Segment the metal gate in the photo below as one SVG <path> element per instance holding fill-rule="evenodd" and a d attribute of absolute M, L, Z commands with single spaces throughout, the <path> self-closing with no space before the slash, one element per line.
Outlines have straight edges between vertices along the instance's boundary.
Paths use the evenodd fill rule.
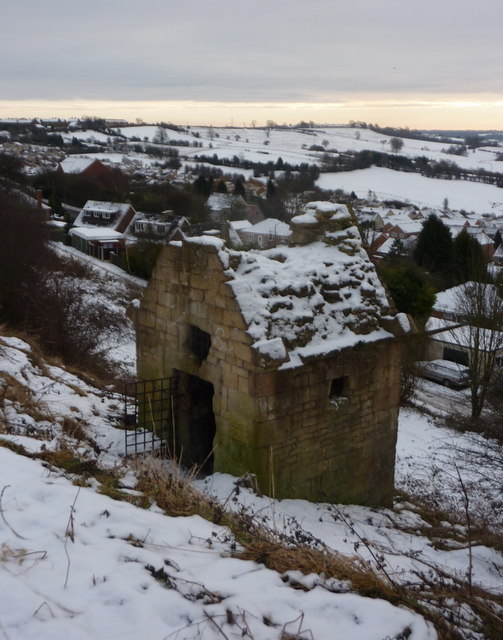
<path fill-rule="evenodd" d="M 169 456 L 175 452 L 175 416 L 177 385 L 176 376 L 126 384 L 124 396 L 125 440 L 125 455 L 132 455 L 144 453 L 157 452 L 161 455 Z"/>

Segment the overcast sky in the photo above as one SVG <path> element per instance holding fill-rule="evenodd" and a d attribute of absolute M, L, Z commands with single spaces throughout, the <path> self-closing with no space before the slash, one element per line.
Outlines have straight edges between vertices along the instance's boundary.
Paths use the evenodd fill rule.
<path fill-rule="evenodd" d="M 102 106 L 107 115 L 124 115 L 158 119 L 195 121 L 218 124 L 241 124 L 249 118 L 294 122 L 301 118 L 327 122 L 357 119 L 424 127 L 421 117 L 444 119 L 450 109 L 452 126 L 457 117 L 478 113 L 479 127 L 503 127 L 503 1 L 499 0 L 184 0 L 175 3 L 168 0 L 86 0 L 3 0 L 0 28 L 0 115 L 37 115 L 45 108 L 54 113 Z M 225 122 L 216 122 L 218 112 Z"/>

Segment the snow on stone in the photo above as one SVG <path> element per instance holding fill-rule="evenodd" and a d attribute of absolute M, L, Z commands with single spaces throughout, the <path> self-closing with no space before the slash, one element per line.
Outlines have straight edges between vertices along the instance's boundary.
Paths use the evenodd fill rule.
<path fill-rule="evenodd" d="M 300 364 L 302 358 L 325 354 L 361 341 L 376 340 L 391 335 L 384 330 L 379 319 L 389 313 L 388 300 L 374 268 L 362 246 L 360 235 L 350 218 L 347 208 L 329 203 L 310 203 L 306 208 L 306 212 L 292 220 L 292 226 L 304 227 L 304 221 L 309 220 L 309 227 L 320 224 L 321 218 L 346 227 L 322 232 L 320 240 L 303 245 L 275 248 L 263 251 L 231 252 L 222 248 L 220 252 L 222 262 L 226 253 L 230 257 L 224 263 L 238 265 L 227 269 L 226 273 L 248 327 L 248 332 L 259 351 L 272 349 L 270 341 L 280 339 L 292 365 Z M 275 341 L 275 353 L 284 354 Z"/>

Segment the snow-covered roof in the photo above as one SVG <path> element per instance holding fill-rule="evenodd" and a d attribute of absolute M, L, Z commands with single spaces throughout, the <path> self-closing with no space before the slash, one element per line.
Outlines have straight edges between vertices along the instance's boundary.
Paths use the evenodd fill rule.
<path fill-rule="evenodd" d="M 247 234 L 270 234 L 286 238 L 290 236 L 291 232 L 289 225 L 275 218 L 267 218 L 262 221 L 248 227 L 245 230 Z"/>
<path fill-rule="evenodd" d="M 414 221 L 409 219 L 407 220 L 401 220 L 396 222 L 396 226 L 403 230 L 405 232 L 411 234 L 418 234 L 422 231 L 423 225 L 422 221 Z"/>
<path fill-rule="evenodd" d="M 101 201 L 88 200 L 84 206 L 83 211 L 90 211 L 105 213 L 117 213 L 120 209 L 122 205 L 120 203 Z"/>
<path fill-rule="evenodd" d="M 494 291 L 494 285 L 489 284 L 485 285 L 476 282 L 468 281 L 466 283 L 447 289 L 436 294 L 436 299 L 433 308 L 436 312 L 445 313 L 460 313 L 460 307 L 466 306 L 461 303 L 461 302 L 469 291 L 475 287 L 479 287 L 484 286 L 487 296 L 490 297 Z"/>
<path fill-rule="evenodd" d="M 380 254 L 388 254 L 395 243 L 396 239 L 394 238 L 387 238 L 379 247 L 376 251 Z"/>
<path fill-rule="evenodd" d="M 229 221 L 229 226 L 233 229 L 237 231 L 243 230 L 252 227 L 251 221 L 247 220 L 239 220 L 237 221 Z"/>
<path fill-rule="evenodd" d="M 91 213 L 96 213 L 103 216 L 102 223 L 107 223 L 107 228 L 117 228 L 123 219 L 123 216 L 130 210 L 131 206 L 129 203 L 116 203 L 112 202 L 88 200 L 75 220 L 74 227 L 91 227 L 96 226 L 92 220 L 88 222 Z"/>
<path fill-rule="evenodd" d="M 503 337 L 502 332 L 494 331 L 482 328 L 475 328 L 468 325 L 459 326 L 458 323 L 434 317 L 430 317 L 427 322 L 425 327 L 426 331 L 438 331 L 429 337 L 433 340 L 456 345 L 463 348 L 470 349 L 474 347 L 474 334 L 476 331 L 478 347 L 480 351 L 491 350 L 502 351 L 503 347 Z"/>
<path fill-rule="evenodd" d="M 64 159 L 60 164 L 61 167 L 65 173 L 73 174 L 77 174 L 81 173 L 91 165 L 96 160 L 93 158 L 86 158 L 70 156 Z"/>
<path fill-rule="evenodd" d="M 100 227 L 74 227 L 69 230 L 70 235 L 74 235 L 88 240 L 113 241 L 123 238 L 125 235 L 112 229 Z"/>
<path fill-rule="evenodd" d="M 212 193 L 208 198 L 206 203 L 208 207 L 214 211 L 218 211 L 223 209 L 227 209 L 231 207 L 235 196 L 229 194 L 223 193 Z"/>
<path fill-rule="evenodd" d="M 503 243 L 500 243 L 500 244 L 495 251 L 493 255 L 493 259 L 494 257 L 499 258 L 503 258 Z"/>
<path fill-rule="evenodd" d="M 255 350 L 262 356 L 273 360 L 284 368 L 301 365 L 305 360 L 329 354 L 360 342 L 368 342 L 392 337 L 389 331 L 391 318 L 388 299 L 374 267 L 362 247 L 361 237 L 346 208 L 328 203 L 309 203 L 305 215 L 295 217 L 292 230 L 295 238 L 295 226 L 308 225 L 310 233 L 315 224 L 326 224 L 317 241 L 295 246 L 284 246 L 268 250 L 234 251 L 227 249 L 222 240 L 212 239 L 244 319 Z M 406 315 L 397 319 L 402 333 L 410 330 Z M 208 243 L 208 238 L 186 238 L 187 243 Z"/>

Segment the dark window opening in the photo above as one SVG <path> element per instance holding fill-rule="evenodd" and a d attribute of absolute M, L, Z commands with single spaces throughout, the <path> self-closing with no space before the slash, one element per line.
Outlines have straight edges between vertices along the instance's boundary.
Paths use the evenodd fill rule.
<path fill-rule="evenodd" d="M 198 358 L 200 362 L 204 361 L 207 357 L 211 346 L 211 338 L 210 334 L 200 329 L 199 327 L 191 325 L 189 338 L 190 348 L 193 354 Z"/>
<path fill-rule="evenodd" d="M 330 390 L 330 398 L 334 397 L 338 397 L 342 395 L 344 390 L 344 379 L 345 378 L 342 377 L 334 379 L 331 381 Z"/>
<path fill-rule="evenodd" d="M 336 406 L 340 406 L 348 401 L 347 395 L 348 385 L 348 381 L 347 377 L 340 377 L 332 380 L 330 384 L 329 397 L 330 402 Z"/>

